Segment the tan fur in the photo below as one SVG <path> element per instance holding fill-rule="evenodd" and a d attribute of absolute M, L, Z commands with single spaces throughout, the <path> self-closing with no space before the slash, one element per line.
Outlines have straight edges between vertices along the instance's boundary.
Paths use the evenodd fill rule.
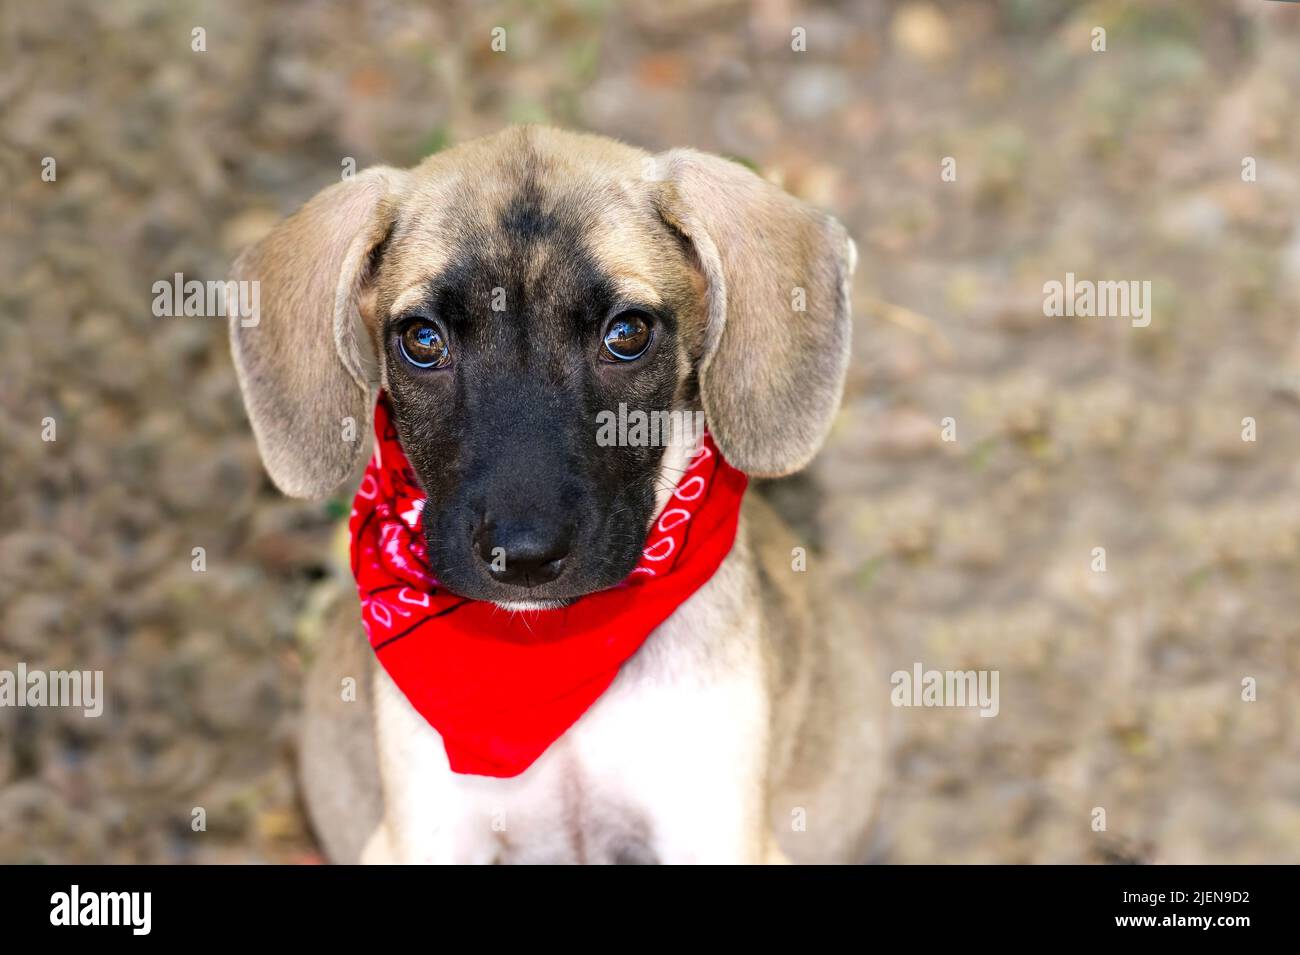
<path fill-rule="evenodd" d="M 309 806 L 326 848 L 339 861 L 813 861 L 861 860 L 882 768 L 884 680 L 874 670 L 866 637 L 836 614 L 825 573 L 791 571 L 791 536 L 766 503 L 750 493 L 736 544 L 716 576 L 654 633 L 601 699 L 523 775 L 502 781 L 447 772 L 440 739 L 366 654 L 352 614 L 330 630 L 312 676 L 303 736 L 303 778 Z M 260 328 L 231 327 L 237 368 L 261 452 L 276 483 L 289 494 L 323 495 L 345 479 L 369 444 L 364 424 L 384 373 L 375 345 L 378 317 L 415 294 L 437 272 L 453 239 L 470 231 L 489 237 L 523 172 L 537 181 L 548 202 L 577 218 L 600 265 L 630 297 L 666 296 L 681 316 L 680 401 L 695 370 L 710 429 L 729 460 L 754 475 L 780 475 L 804 466 L 820 446 L 838 406 L 848 354 L 852 244 L 840 226 L 735 164 L 686 149 L 652 154 L 599 137 L 527 126 L 438 153 L 408 172 L 375 169 L 325 191 L 238 261 L 235 276 L 264 282 Z M 335 689 L 346 674 L 358 677 L 359 709 L 344 712 Z M 355 447 L 336 439 L 344 415 L 360 423 Z M 382 242 L 386 250 L 379 276 L 369 274 L 370 253 Z M 548 251 L 542 243 L 527 266 L 544 276 Z M 661 485 L 672 485 L 675 458 L 665 457 Z"/>
<path fill-rule="evenodd" d="M 834 219 L 816 212 L 737 164 L 691 150 L 675 150 L 658 158 L 666 183 L 658 199 L 664 214 L 694 243 L 709 290 L 709 330 L 701 371 L 703 403 L 718 443 L 729 460 L 750 474 L 773 477 L 793 473 L 806 465 L 823 442 L 839 404 L 849 353 L 850 313 L 847 289 L 855 253 L 845 231 Z"/>
<path fill-rule="evenodd" d="M 380 166 L 326 189 L 235 262 L 233 279 L 260 282 L 262 311 L 255 324 L 246 324 L 236 315 L 230 319 L 232 350 L 251 423 L 268 472 L 281 490 L 292 496 L 320 498 L 349 476 L 368 444 L 365 429 L 378 381 L 373 345 L 365 331 L 360 309 L 364 296 L 364 265 L 371 250 L 382 240 L 393 205 L 387 200 L 400 190 L 406 174 Z M 342 436 L 347 418 L 358 424 L 359 439 L 348 442 Z"/>

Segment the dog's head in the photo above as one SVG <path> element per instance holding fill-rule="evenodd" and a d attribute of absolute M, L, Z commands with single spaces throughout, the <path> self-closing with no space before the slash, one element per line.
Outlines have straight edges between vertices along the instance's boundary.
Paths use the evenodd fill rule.
<path fill-rule="evenodd" d="M 409 172 L 377 167 L 326 189 L 238 259 L 234 279 L 261 282 L 258 323 L 231 319 L 232 346 L 249 414 L 267 470 L 284 493 L 311 498 L 329 493 L 350 476 L 371 447 L 368 427 L 378 388 L 388 391 L 403 447 L 429 499 L 423 517 L 433 571 L 452 593 L 511 605 L 558 602 L 617 584 L 635 567 L 650 525 L 691 450 L 597 440 L 603 413 L 703 412 L 715 441 L 730 463 L 755 476 L 783 475 L 804 466 L 822 443 L 838 404 L 848 355 L 852 244 L 841 227 L 734 163 L 685 149 L 654 156 L 606 139 L 528 126 L 440 152 Z"/>

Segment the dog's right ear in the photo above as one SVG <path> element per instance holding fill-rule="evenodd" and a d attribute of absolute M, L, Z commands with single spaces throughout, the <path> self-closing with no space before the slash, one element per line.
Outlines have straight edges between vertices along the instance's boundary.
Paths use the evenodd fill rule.
<path fill-rule="evenodd" d="M 389 235 L 406 172 L 377 166 L 322 191 L 236 260 L 232 277 L 239 282 L 256 282 L 259 311 L 253 318 L 231 315 L 230 328 L 232 351 L 244 400 L 263 461 L 275 484 L 287 495 L 310 498 L 326 496 L 349 477 L 370 445 L 369 427 L 378 385 L 378 360 L 361 312 L 363 297 L 372 280 L 373 255 Z"/>

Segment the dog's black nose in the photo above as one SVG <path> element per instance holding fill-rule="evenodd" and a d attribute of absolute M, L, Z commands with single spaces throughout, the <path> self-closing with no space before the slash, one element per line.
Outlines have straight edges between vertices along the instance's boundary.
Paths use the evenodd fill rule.
<path fill-rule="evenodd" d="M 524 522 L 497 522 L 487 519 L 480 526 L 476 534 L 477 551 L 487 565 L 490 574 L 497 582 L 532 587 L 552 581 L 560 575 L 571 544 L 572 526 L 534 521 Z"/>

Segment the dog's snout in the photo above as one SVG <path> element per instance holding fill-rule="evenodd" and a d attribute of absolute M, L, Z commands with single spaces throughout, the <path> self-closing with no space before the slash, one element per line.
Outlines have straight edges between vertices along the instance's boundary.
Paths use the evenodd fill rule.
<path fill-rule="evenodd" d="M 538 520 L 524 521 L 496 521 L 486 517 L 476 530 L 475 541 L 478 554 L 486 564 L 489 573 L 496 582 L 532 587 L 552 581 L 560 576 L 572 542 L 572 526 Z"/>

